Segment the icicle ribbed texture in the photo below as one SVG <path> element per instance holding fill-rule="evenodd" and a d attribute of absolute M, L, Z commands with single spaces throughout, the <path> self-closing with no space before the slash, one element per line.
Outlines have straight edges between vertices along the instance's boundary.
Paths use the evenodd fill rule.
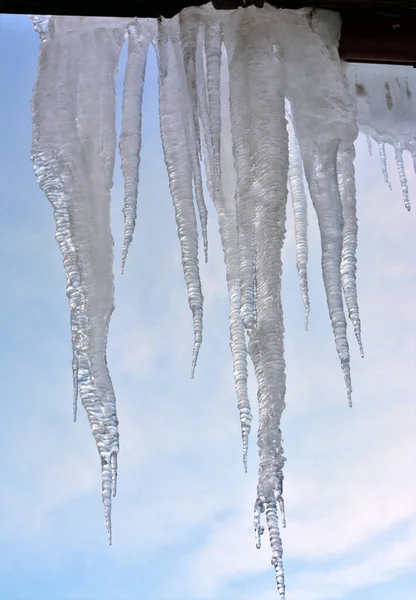
<path fill-rule="evenodd" d="M 309 310 L 307 271 L 307 198 L 304 177 L 318 218 L 322 247 L 322 269 L 330 318 L 350 403 L 352 390 L 344 301 L 362 354 L 356 280 L 357 221 L 353 159 L 358 117 L 365 132 L 379 144 L 384 179 L 388 182 L 385 143 L 394 143 L 405 204 L 410 209 L 402 150 L 414 152 L 416 143 L 398 124 L 400 110 L 413 119 L 412 87 L 407 79 L 383 85 L 385 109 L 380 124 L 370 125 L 372 109 L 368 87 L 379 85 L 378 78 L 369 84 L 360 69 L 345 72 L 336 53 L 341 21 L 334 12 L 278 10 L 266 4 L 261 10 L 252 6 L 232 11 L 215 11 L 211 5 L 187 8 L 171 20 L 58 17 L 31 17 L 41 38 L 39 70 L 33 96 L 33 164 L 40 185 L 54 208 L 56 235 L 66 269 L 73 349 L 74 417 L 78 393 L 88 416 L 101 460 L 103 504 L 111 544 L 111 496 L 116 494 L 117 457 L 119 446 L 115 398 L 106 360 L 107 333 L 113 308 L 113 244 L 110 228 L 110 199 L 116 147 L 114 78 L 124 37 L 128 37 L 128 55 L 123 94 L 120 151 L 125 182 L 123 268 L 136 223 L 141 141 L 142 97 L 148 49 L 153 46 L 157 54 L 161 137 L 181 249 L 183 270 L 194 327 L 192 376 L 202 341 L 203 298 L 199 272 L 200 248 L 197 220 L 199 214 L 203 251 L 207 260 L 207 219 L 201 163 L 205 165 L 206 186 L 217 214 L 223 248 L 230 307 L 230 340 L 245 467 L 252 416 L 247 388 L 247 354 L 252 358 L 258 387 L 259 427 L 258 431 L 259 471 L 254 517 L 257 548 L 265 528 L 261 521 L 264 512 L 279 595 L 284 600 L 285 592 L 280 526 L 285 524 L 283 493 L 283 455 L 281 421 L 286 393 L 282 296 L 282 257 L 289 180 L 295 221 L 296 259 L 307 325 Z M 389 112 L 398 133 L 390 135 L 388 127 Z"/>

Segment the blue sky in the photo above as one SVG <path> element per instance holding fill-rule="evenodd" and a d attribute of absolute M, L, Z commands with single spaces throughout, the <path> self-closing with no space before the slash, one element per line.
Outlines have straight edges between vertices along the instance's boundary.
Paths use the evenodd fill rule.
<path fill-rule="evenodd" d="M 0 16 L 0 190 L 1 344 L 2 468 L 0 492 L 0 598 L 7 600 L 200 600 L 270 600 L 277 597 L 267 543 L 260 552 L 255 549 L 252 531 L 252 512 L 256 481 L 255 431 L 251 437 L 248 476 L 242 469 L 239 427 L 228 342 L 227 301 L 222 258 L 213 207 L 209 205 L 210 263 L 201 267 L 205 298 L 204 340 L 195 380 L 190 380 L 192 326 L 181 269 L 179 245 L 159 138 L 155 60 L 150 58 L 145 92 L 139 218 L 124 277 L 120 276 L 123 194 L 120 167 L 117 162 L 112 206 L 116 264 L 116 308 L 111 325 L 108 360 L 117 395 L 121 442 L 118 494 L 113 508 L 113 546 L 108 548 L 101 501 L 99 458 L 82 409 L 77 424 L 72 423 L 71 359 L 69 317 L 65 293 L 65 275 L 56 242 L 51 207 L 38 188 L 30 161 L 30 99 L 37 68 L 38 39 L 27 17 Z M 310 257 L 311 311 L 309 332 L 303 331 L 303 314 L 296 271 L 293 224 L 289 210 L 284 257 L 284 297 L 287 369 L 287 406 L 283 426 L 286 456 L 285 491 L 288 524 L 284 537 L 288 600 L 411 600 L 416 584 L 416 335 L 416 217 L 404 209 L 391 151 L 388 155 L 393 192 L 383 182 L 377 152 L 369 158 L 364 139 L 357 140 L 357 176 L 359 222 L 358 281 L 366 358 L 361 360 L 351 335 L 354 409 L 348 409 L 342 374 L 334 347 L 320 273 L 320 249 L 315 217 L 310 213 Z M 406 160 L 412 200 L 416 189 L 410 161 Z M 251 398 L 255 407 L 255 384 L 251 376 Z"/>

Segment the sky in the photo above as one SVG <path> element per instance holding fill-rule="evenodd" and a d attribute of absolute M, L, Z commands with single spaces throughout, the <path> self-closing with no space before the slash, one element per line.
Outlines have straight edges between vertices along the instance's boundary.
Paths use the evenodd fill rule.
<path fill-rule="evenodd" d="M 124 275 L 120 275 L 123 187 L 118 159 L 112 198 L 112 224 L 115 241 L 116 309 L 111 322 L 108 361 L 117 396 L 121 443 L 118 493 L 113 505 L 113 547 L 108 547 L 100 491 L 100 462 L 83 409 L 73 424 L 70 333 L 64 271 L 55 238 L 52 208 L 37 185 L 30 160 L 31 130 L 30 99 L 37 68 L 38 39 L 27 17 L 0 16 L 0 264 L 2 287 L 0 307 L 1 430 L 2 436 L 0 503 L 0 598 L 7 600 L 267 600 L 277 599 L 267 540 L 260 551 L 255 548 L 252 521 L 257 469 L 256 421 L 251 435 L 248 475 L 242 469 L 240 433 L 228 343 L 228 309 L 223 262 L 213 206 L 208 203 L 210 256 L 208 265 L 201 265 L 205 303 L 204 338 L 195 379 L 191 381 L 192 325 L 181 267 L 179 245 L 159 136 L 155 58 L 151 54 L 146 78 L 138 225 Z M 416 209 L 409 214 L 404 208 L 391 148 L 388 154 L 392 193 L 383 180 L 376 147 L 370 158 L 364 138 L 358 138 L 356 163 L 359 225 L 358 280 L 365 358 L 361 359 L 350 329 L 354 407 L 349 410 L 342 374 L 333 341 L 320 271 L 320 244 L 315 215 L 309 212 L 311 313 L 309 329 L 306 333 L 295 264 L 294 228 L 289 209 L 284 254 L 283 296 L 287 369 L 287 407 L 283 419 L 287 527 L 283 535 L 288 600 L 413 600 L 416 587 L 416 310 Z M 416 184 L 410 159 L 406 157 L 411 202 L 416 196 Z M 116 88 L 120 93 L 125 56 L 123 51 Z M 250 393 L 255 414 L 255 382 L 251 372 Z"/>

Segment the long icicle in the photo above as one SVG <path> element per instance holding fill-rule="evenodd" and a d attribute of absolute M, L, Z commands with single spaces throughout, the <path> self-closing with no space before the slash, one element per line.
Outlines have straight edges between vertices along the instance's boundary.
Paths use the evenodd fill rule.
<path fill-rule="evenodd" d="M 193 99 L 193 94 L 189 90 L 196 90 L 196 74 L 195 69 L 191 69 L 191 72 L 186 73 L 185 66 L 185 58 L 180 29 L 180 23 L 179 18 L 174 18 L 169 22 L 168 29 L 171 41 L 175 52 L 176 60 L 176 75 L 178 79 L 181 96 L 181 117 L 185 131 L 188 150 L 191 162 L 195 197 L 199 215 L 204 249 L 205 262 L 208 261 L 207 213 L 203 192 L 202 177 L 200 161 L 200 149 L 199 124 L 197 129 L 195 125 L 193 103 L 197 102 L 197 98 Z M 193 8 L 185 9 L 181 15 L 181 22 L 193 21 Z M 195 33 L 195 45 L 191 42 L 191 50 L 188 46 L 187 52 L 192 54 L 192 59 L 191 63 L 195 66 L 196 35 Z M 183 14 L 186 10 L 186 16 Z"/>
<path fill-rule="evenodd" d="M 290 113 L 288 119 L 289 149 L 289 172 L 288 177 L 293 209 L 295 225 L 296 257 L 296 264 L 299 276 L 301 295 L 305 313 L 305 329 L 308 330 L 308 323 L 310 308 L 310 304 L 308 288 L 307 266 L 308 260 L 308 249 L 307 230 L 308 226 L 307 213 L 307 198 L 303 178 L 303 169 L 302 160 L 298 143 L 296 137 L 292 120 Z"/>
<path fill-rule="evenodd" d="M 254 288 L 254 268 L 255 258 L 254 235 L 254 224 L 255 192 L 247 128 L 248 117 L 247 110 L 247 100 L 248 86 L 246 68 L 247 55 L 249 51 L 247 41 L 252 23 L 246 10 L 237 12 L 224 25 L 224 40 L 227 53 L 230 85 L 230 110 L 233 141 L 233 151 L 235 168 L 237 173 L 237 187 L 236 192 L 238 243 L 240 266 L 241 311 L 242 319 L 247 331 L 251 331 L 255 323 Z"/>
<path fill-rule="evenodd" d="M 337 157 L 338 145 L 335 140 L 325 148 L 316 146 L 309 149 L 304 155 L 305 171 L 309 186 L 311 196 L 317 215 L 321 237 L 322 259 L 322 270 L 329 311 L 337 350 L 344 375 L 349 405 L 352 406 L 352 392 L 350 368 L 350 358 L 346 327 L 346 322 L 343 308 L 342 289 L 340 270 L 341 266 L 342 250 L 343 214 L 337 179 L 336 161 Z"/>
<path fill-rule="evenodd" d="M 236 183 L 233 162 L 231 142 L 232 136 L 228 101 L 229 97 L 228 76 L 226 60 L 224 63 L 224 77 L 218 75 L 219 83 L 224 87 L 219 87 L 216 95 L 220 102 L 222 128 L 220 152 L 222 163 L 221 173 L 227 174 L 221 180 L 219 192 L 214 185 L 214 202 L 217 210 L 219 226 L 226 268 L 226 276 L 229 300 L 230 346 L 233 359 L 233 372 L 240 422 L 243 451 L 243 463 L 245 471 L 247 471 L 247 461 L 249 434 L 250 434 L 252 417 L 247 385 L 248 374 L 247 369 L 247 354 L 245 330 L 241 317 L 241 298 L 239 268 L 238 239 L 237 231 L 235 193 Z M 219 43 L 221 47 L 221 39 Z"/>
<path fill-rule="evenodd" d="M 197 90 L 197 103 L 198 115 L 200 119 L 202 128 L 201 144 L 203 148 L 203 158 L 204 162 L 207 188 L 210 196 L 214 201 L 214 194 L 217 190 L 217 183 L 215 180 L 214 152 L 211 131 L 211 119 L 208 104 L 206 80 L 204 66 L 204 30 L 203 23 L 200 23 L 197 34 L 196 52 L 195 54 Z"/>
<path fill-rule="evenodd" d="M 359 348 L 361 357 L 364 357 L 364 353 L 361 334 L 361 324 L 357 296 L 356 271 L 356 256 L 358 227 L 356 211 L 356 193 L 354 163 L 355 153 L 355 149 L 353 144 L 343 144 L 342 142 L 338 150 L 337 161 L 337 170 L 338 182 L 343 211 L 342 257 L 340 270 L 341 272 L 341 281 L 349 317 L 352 323 Z"/>
<path fill-rule="evenodd" d="M 108 328 L 113 306 L 112 242 L 109 211 L 116 142 L 115 135 L 115 92 L 114 79 L 123 38 L 123 27 L 105 19 L 96 21 L 94 32 L 81 17 L 51 17 L 48 34 L 41 45 L 38 76 L 32 100 L 33 122 L 33 141 L 32 158 L 39 183 L 53 206 L 57 227 L 56 237 L 63 255 L 67 276 L 67 290 L 71 311 L 71 323 L 74 347 L 74 369 L 81 399 L 87 414 L 101 459 L 102 479 L 102 496 L 109 541 L 111 545 L 111 496 L 115 494 L 117 469 L 116 459 L 119 448 L 118 424 L 114 393 L 107 366 L 106 351 Z M 78 36 L 70 35 L 75 28 Z"/>
<path fill-rule="evenodd" d="M 208 102 L 211 126 L 211 131 L 214 160 L 214 170 L 217 190 L 219 188 L 219 184 L 221 176 L 221 161 L 220 150 L 221 128 L 221 112 L 220 89 L 221 56 L 222 52 L 222 24 L 218 22 L 215 18 L 210 18 L 205 21 L 204 41 L 206 61 Z"/>
<path fill-rule="evenodd" d="M 258 386 L 259 421 L 258 442 L 260 462 L 255 510 L 260 505 L 265 511 L 278 592 L 281 600 L 285 598 L 282 543 L 279 530 L 278 507 L 283 506 L 282 497 L 284 459 L 280 426 L 285 403 L 286 380 L 283 339 L 284 335 L 283 314 L 281 298 L 282 262 L 281 255 L 284 241 L 287 197 L 288 145 L 285 115 L 285 101 L 284 76 L 281 49 L 273 43 L 272 27 L 275 10 L 266 7 L 263 14 L 251 6 L 247 11 L 246 49 L 244 68 L 246 72 L 248 93 L 245 99 L 250 153 L 253 161 L 252 167 L 255 174 L 255 216 L 254 221 L 256 300 L 256 323 L 249 335 L 249 349 L 255 370 Z"/>
<path fill-rule="evenodd" d="M 124 83 L 122 113 L 122 128 L 119 146 L 121 158 L 121 166 L 124 178 L 124 207 L 123 211 L 125 224 L 122 254 L 122 264 L 121 268 L 123 273 L 129 248 L 133 237 L 137 215 L 137 202 L 141 143 L 142 109 L 143 92 L 148 48 L 154 36 L 155 29 L 153 20 L 146 20 L 136 21 L 128 27 L 128 55 Z"/>
<path fill-rule="evenodd" d="M 193 317 L 194 333 L 194 343 L 192 363 L 192 377 L 202 340 L 203 298 L 199 273 L 198 252 L 198 236 L 192 188 L 192 166 L 189 154 L 185 131 L 182 122 L 181 97 L 177 74 L 177 61 L 171 44 L 167 41 L 165 20 L 159 20 L 158 26 L 159 30 L 158 39 L 162 44 L 161 51 L 157 48 L 159 75 L 159 91 L 160 125 L 163 150 L 168 173 L 170 190 L 175 210 L 175 215 L 181 247 L 182 261 L 189 302 Z"/>

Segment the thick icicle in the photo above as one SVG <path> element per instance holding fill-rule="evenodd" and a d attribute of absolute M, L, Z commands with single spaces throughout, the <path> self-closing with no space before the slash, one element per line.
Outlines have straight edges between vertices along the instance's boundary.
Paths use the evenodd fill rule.
<path fill-rule="evenodd" d="M 200 219 L 202 236 L 204 248 L 205 263 L 208 259 L 207 216 L 207 211 L 204 199 L 203 191 L 201 167 L 200 163 L 199 130 L 195 126 L 195 121 L 193 117 L 193 99 L 189 91 L 190 88 L 194 88 L 196 84 L 195 79 L 195 69 L 192 70 L 193 83 L 190 84 L 185 71 L 185 59 L 181 41 L 179 19 L 175 17 L 169 22 L 168 29 L 169 34 L 174 50 L 176 58 L 176 76 L 178 79 L 181 98 L 180 102 L 181 116 L 185 132 L 188 151 L 191 163 L 196 202 Z M 185 20 L 191 16 L 194 10 L 192 7 L 184 10 L 181 14 L 182 19 Z M 195 67 L 195 56 L 193 56 L 193 64 Z M 187 16 L 184 16 L 185 11 Z"/>
<path fill-rule="evenodd" d="M 379 141 L 378 146 L 379 144 L 379 149 L 381 165 L 384 180 L 388 185 L 391 191 L 392 187 L 391 184 L 389 180 L 387 166 L 386 152 L 385 148 L 385 144 L 386 143 Z"/>
<path fill-rule="evenodd" d="M 256 193 L 252 169 L 252 160 L 248 135 L 248 75 L 246 70 L 249 54 L 254 44 L 253 39 L 249 42 L 252 22 L 248 10 L 235 12 L 224 24 L 224 39 L 228 61 L 230 92 L 230 107 L 234 162 L 237 175 L 236 203 L 237 207 L 237 223 L 240 270 L 241 302 L 241 311 L 242 319 L 247 331 L 251 331 L 255 323 L 254 290 L 254 271 L 255 257 L 254 234 L 254 216 Z"/>
<path fill-rule="evenodd" d="M 309 152 L 307 158 L 304 158 L 305 170 L 313 203 L 317 214 L 321 238 L 323 276 L 329 311 L 337 349 L 344 375 L 349 403 L 351 406 L 351 392 L 350 357 L 346 329 L 346 322 L 343 307 L 341 279 L 340 271 L 341 265 L 342 248 L 343 212 L 337 181 L 336 161 L 338 145 L 335 141 L 326 148 L 316 148 Z"/>
<path fill-rule="evenodd" d="M 409 212 L 411 208 L 409 198 L 409 193 L 407 179 L 404 166 L 403 157 L 403 151 L 404 149 L 402 143 L 397 143 L 395 146 L 395 155 L 398 172 L 405 206 Z"/>
<path fill-rule="evenodd" d="M 222 24 L 218 22 L 215 18 L 206 19 L 204 40 L 206 61 L 207 81 L 208 102 L 211 126 L 211 132 L 213 152 L 214 168 L 214 174 L 216 182 L 216 188 L 218 189 L 221 176 L 221 163 L 220 150 L 221 128 L 221 109 L 220 80 L 222 49 Z"/>
<path fill-rule="evenodd" d="M 111 544 L 111 495 L 116 486 L 116 459 L 119 448 L 117 419 L 114 393 L 106 362 L 106 349 L 108 328 L 113 306 L 112 239 L 110 229 L 110 193 L 116 145 L 115 132 L 115 92 L 114 79 L 123 38 L 122 20 L 102 19 L 93 21 L 77 17 L 51 17 L 48 31 L 41 45 L 38 75 L 32 99 L 33 131 L 32 157 L 39 184 L 52 204 L 57 227 L 56 237 L 63 256 L 67 277 L 67 291 L 71 312 L 71 323 L 74 352 L 74 379 L 89 420 L 101 459 L 102 473 L 102 493 L 108 536 Z"/>
<path fill-rule="evenodd" d="M 307 216 L 307 198 L 304 186 L 302 160 L 299 147 L 290 114 L 289 113 L 288 118 L 289 146 L 289 173 L 288 177 L 293 209 L 295 225 L 296 255 L 296 264 L 299 276 L 301 291 L 301 295 L 305 312 L 305 328 L 308 329 L 308 320 L 310 309 L 310 303 L 308 289 L 307 267 L 308 259 L 308 252 L 307 229 L 308 225 Z"/>
<path fill-rule="evenodd" d="M 128 55 L 124 83 L 122 114 L 123 114 L 122 127 L 119 146 L 122 162 L 122 169 L 124 177 L 125 194 L 124 199 L 124 219 L 125 223 L 124 240 L 122 254 L 122 273 L 124 269 L 125 263 L 134 232 L 137 214 L 137 203 L 141 142 L 142 104 L 144 83 L 148 48 L 154 36 L 155 29 L 153 20 L 146 20 L 136 21 L 128 27 Z"/>
<path fill-rule="evenodd" d="M 182 99 L 177 74 L 177 60 L 171 44 L 166 41 L 166 35 L 163 30 L 166 26 L 166 21 L 160 19 L 158 40 L 162 40 L 162 51 L 159 51 L 159 42 L 157 48 L 159 75 L 159 93 L 160 125 L 163 150 L 168 174 L 170 191 L 173 201 L 181 248 L 182 262 L 190 307 L 193 315 L 194 335 L 194 343 L 192 363 L 192 376 L 193 376 L 202 339 L 203 300 L 199 273 L 198 258 L 198 236 L 192 188 L 192 164 L 189 154 L 186 136 L 182 119 Z"/>
<path fill-rule="evenodd" d="M 341 144 L 338 150 L 337 163 L 337 174 L 343 213 L 342 254 L 340 272 L 341 270 L 341 281 L 349 317 L 352 323 L 354 331 L 359 346 L 361 358 L 364 354 L 361 336 L 361 326 L 357 296 L 356 275 L 356 254 L 358 227 L 356 211 L 356 194 L 354 165 L 355 151 L 354 145 L 352 144 Z"/>
<path fill-rule="evenodd" d="M 336 44 L 340 29 L 340 18 L 326 11 L 317 10 L 312 14 L 310 22 L 298 13 L 291 14 L 298 35 L 292 39 L 293 31 L 290 27 L 280 29 L 285 42 L 285 63 L 287 75 L 288 94 L 292 109 L 297 136 L 300 144 L 304 167 L 312 201 L 317 215 L 321 236 L 323 276 L 329 311 L 337 350 L 343 369 L 349 403 L 351 406 L 351 392 L 350 359 L 342 294 L 341 276 L 340 272 L 342 252 L 343 213 L 337 177 L 337 155 L 340 142 L 352 145 L 358 133 L 353 101 L 348 92 L 344 75 L 337 53 Z M 315 85 L 310 85 L 312 79 Z"/>
<path fill-rule="evenodd" d="M 261 11 L 249 6 L 243 13 L 231 15 L 227 36 L 233 31 L 237 42 L 230 47 L 232 53 L 230 63 L 230 89 L 232 101 L 232 85 L 236 93 L 236 81 L 232 79 L 232 69 L 238 67 L 233 77 L 246 75 L 247 94 L 241 98 L 241 117 L 246 119 L 244 123 L 239 122 L 231 107 L 231 118 L 233 137 L 237 127 L 237 138 L 234 142 L 235 163 L 238 177 L 246 173 L 237 166 L 242 154 L 238 144 L 244 142 L 248 147 L 255 180 L 249 183 L 253 193 L 256 294 L 256 321 L 250 332 L 249 349 L 255 370 L 258 386 L 259 421 L 258 442 L 260 460 L 256 507 L 264 506 L 272 551 L 272 564 L 275 570 L 280 598 L 284 600 L 284 584 L 282 562 L 282 548 L 277 517 L 278 499 L 281 495 L 282 473 L 284 461 L 280 425 L 281 418 L 285 405 L 285 367 L 283 343 L 284 328 L 281 299 L 282 251 L 285 233 L 288 163 L 288 144 L 285 115 L 284 75 L 280 49 L 273 44 L 272 29 L 276 12 L 267 6 Z M 255 526 L 258 538 L 260 533 L 259 524 L 256 518 Z"/>

